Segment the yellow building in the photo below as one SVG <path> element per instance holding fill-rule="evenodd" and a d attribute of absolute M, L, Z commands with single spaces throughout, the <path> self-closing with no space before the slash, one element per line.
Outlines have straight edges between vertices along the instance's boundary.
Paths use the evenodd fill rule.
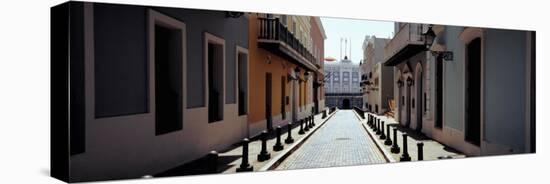
<path fill-rule="evenodd" d="M 249 136 L 255 136 L 265 129 L 270 130 L 279 125 L 285 125 L 290 122 L 294 122 L 312 114 L 314 105 L 313 94 L 322 94 L 314 91 L 313 85 L 315 79 L 312 74 L 319 72 L 320 67 L 317 61 L 321 59 L 314 56 L 311 51 L 313 46 L 310 34 L 310 17 L 304 16 L 295 16 L 264 14 L 249 14 L 249 54 L 250 58 L 249 71 L 249 113 L 248 117 L 249 127 Z"/>

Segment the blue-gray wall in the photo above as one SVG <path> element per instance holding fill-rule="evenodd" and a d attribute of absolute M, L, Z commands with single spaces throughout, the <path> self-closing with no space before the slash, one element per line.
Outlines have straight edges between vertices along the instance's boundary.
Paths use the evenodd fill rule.
<path fill-rule="evenodd" d="M 234 76 L 236 52 L 236 45 L 248 49 L 248 19 L 244 16 L 237 18 L 227 18 L 224 11 L 193 10 L 189 9 L 118 5 L 95 3 L 94 8 L 96 73 L 96 116 L 112 116 L 147 112 L 148 101 L 147 96 L 147 12 L 149 8 L 186 23 L 187 59 L 187 104 L 188 108 L 205 106 L 204 58 L 204 33 L 207 32 L 225 40 L 226 72 L 227 76 Z M 235 77 L 227 79 L 228 96 L 235 96 Z M 227 98 L 234 102 L 235 98 Z"/>
<path fill-rule="evenodd" d="M 525 145 L 526 111 L 526 90 L 527 84 L 526 77 L 526 45 L 526 32 L 522 31 L 491 29 L 487 29 L 484 38 L 484 64 L 485 90 L 484 95 L 485 109 L 485 139 L 489 142 L 509 146 L 515 149 L 524 149 Z"/>
<path fill-rule="evenodd" d="M 464 96 L 465 92 L 464 81 L 465 78 L 464 73 L 464 45 L 458 36 L 463 31 L 463 27 L 451 26 L 447 26 L 445 29 L 445 42 L 448 50 L 453 52 L 454 56 L 453 61 L 444 61 L 443 68 L 443 89 L 444 87 L 443 94 L 443 125 L 460 131 L 463 131 L 463 116 L 465 109 Z"/>
<path fill-rule="evenodd" d="M 236 49 L 237 45 L 248 49 L 248 20 L 244 15 L 238 18 L 227 18 L 224 11 L 195 10 L 176 8 L 152 8 L 157 11 L 173 17 L 182 21 L 186 24 L 187 38 L 187 93 L 188 97 L 187 99 L 188 107 L 204 107 L 204 92 L 205 88 L 204 84 L 203 63 L 203 52 L 204 33 L 207 32 L 225 40 L 226 71 L 229 69 L 235 69 Z M 226 84 L 228 95 L 235 95 L 235 89 L 232 85 L 236 83 L 233 81 L 227 81 Z M 226 72 L 226 77 L 235 76 L 234 70 L 231 72 Z"/>
<path fill-rule="evenodd" d="M 483 48 L 483 78 L 484 92 L 483 96 L 484 102 L 484 135 L 483 139 L 490 143 L 507 146 L 517 149 L 524 149 L 525 143 L 525 128 L 526 89 L 527 85 L 526 80 L 526 40 L 526 32 L 522 31 L 493 29 L 484 29 L 482 42 Z M 442 43 L 446 45 L 448 50 L 453 52 L 455 58 L 451 61 L 444 61 L 444 120 L 444 126 L 452 128 L 460 131 L 464 131 L 465 89 L 464 83 L 465 65 L 465 45 L 458 37 L 464 29 L 463 27 L 451 26 L 447 26 L 443 34 Z"/>

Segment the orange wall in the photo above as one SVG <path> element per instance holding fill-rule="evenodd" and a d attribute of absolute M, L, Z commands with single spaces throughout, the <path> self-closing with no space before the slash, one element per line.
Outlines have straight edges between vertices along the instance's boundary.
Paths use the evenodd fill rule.
<path fill-rule="evenodd" d="M 250 59 L 249 66 L 249 108 L 248 123 L 255 123 L 265 119 L 265 78 L 267 72 L 272 73 L 272 117 L 274 117 L 281 114 L 281 77 L 284 76 L 287 80 L 287 74 L 297 66 L 268 51 L 258 47 L 257 36 L 258 31 L 257 28 L 258 23 L 256 14 L 249 14 L 249 55 Z M 286 83 L 285 95 L 290 97 L 290 87 L 291 83 Z M 285 106 L 285 111 L 289 112 L 291 111 L 290 106 L 293 102 L 289 102 L 289 104 Z M 286 120 L 291 119 L 291 113 L 286 113 Z M 270 57 L 271 63 L 267 63 L 268 56 Z"/>

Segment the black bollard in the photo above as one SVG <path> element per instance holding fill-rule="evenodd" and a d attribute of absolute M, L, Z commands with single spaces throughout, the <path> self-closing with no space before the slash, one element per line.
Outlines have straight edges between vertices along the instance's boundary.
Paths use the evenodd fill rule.
<path fill-rule="evenodd" d="M 376 130 L 376 135 L 381 135 L 380 123 L 381 123 L 379 119 L 378 118 Z"/>
<path fill-rule="evenodd" d="M 312 125 L 315 126 L 316 126 L 315 121 L 314 122 L 315 117 L 313 114 L 311 117 Z"/>
<path fill-rule="evenodd" d="M 405 133 L 402 134 L 403 140 L 403 152 L 401 158 L 400 156 L 400 161 L 410 161 L 411 159 L 411 158 L 408 153 L 407 146 L 408 148 L 407 143 L 407 134 Z"/>
<path fill-rule="evenodd" d="M 292 143 L 294 142 L 294 138 L 293 140 L 291 133 L 292 135 L 292 126 L 293 124 L 289 122 L 287 126 L 287 138 L 285 139 L 285 143 L 288 144 Z"/>
<path fill-rule="evenodd" d="M 325 119 L 327 117 L 326 110 L 323 110 L 322 119 Z"/>
<path fill-rule="evenodd" d="M 309 123 L 309 127 L 310 129 L 313 128 L 312 117 L 311 116 L 307 116 L 309 117 L 307 118 Z"/>
<path fill-rule="evenodd" d="M 274 152 L 275 151 L 279 151 L 284 149 L 284 147 L 282 143 L 281 142 L 281 126 L 277 126 L 276 129 L 276 143 L 273 147 Z"/>
<path fill-rule="evenodd" d="M 386 136 L 384 130 L 384 126 L 385 122 L 383 120 L 381 123 L 381 135 L 378 137 L 382 140 L 386 139 Z"/>
<path fill-rule="evenodd" d="M 380 118 L 378 118 L 377 117 L 376 122 L 379 122 L 377 124 L 378 126 L 376 128 L 376 134 L 380 134 Z"/>
<path fill-rule="evenodd" d="M 367 114 L 367 126 L 368 124 L 370 128 L 370 114 Z"/>
<path fill-rule="evenodd" d="M 301 135 L 305 133 L 303 127 L 303 120 L 300 120 L 300 129 L 298 133 L 299 134 Z"/>
<path fill-rule="evenodd" d="M 423 160 L 423 146 L 424 146 L 423 142 L 419 142 L 417 143 L 418 153 L 418 160 L 420 160 L 418 161 Z"/>
<path fill-rule="evenodd" d="M 306 122 L 303 123 L 305 123 L 304 126 L 304 131 L 307 131 L 305 132 L 309 131 L 309 127 L 308 123 L 307 118 L 305 118 L 301 120 Z"/>
<path fill-rule="evenodd" d="M 391 152 L 394 153 L 399 153 L 400 151 L 400 147 L 398 146 L 397 139 L 397 128 L 393 128 L 393 144 L 391 148 Z"/>
<path fill-rule="evenodd" d="M 386 138 L 384 142 L 384 144 L 390 146 L 388 145 L 392 145 L 392 141 L 390 137 L 390 125 L 388 125 L 390 124 L 386 125 L 386 131 L 387 133 Z"/>
<path fill-rule="evenodd" d="M 249 140 L 250 139 L 246 138 L 244 139 L 243 140 L 243 145 L 242 160 L 239 168 L 236 169 L 237 172 L 240 172 L 253 171 L 253 166 L 250 165 L 248 161 L 248 150 Z"/>
<path fill-rule="evenodd" d="M 375 126 L 374 127 L 375 123 L 375 118 L 372 114 L 371 117 L 370 126 L 373 130 Z"/>
<path fill-rule="evenodd" d="M 218 152 L 214 151 L 212 151 L 208 154 L 207 158 L 208 166 L 208 173 L 217 173 L 217 161 L 219 157 Z"/>
<path fill-rule="evenodd" d="M 261 134 L 261 142 L 262 140 L 261 146 L 261 150 L 259 154 L 257 156 L 258 161 L 262 162 L 263 161 L 270 159 L 270 154 L 267 150 L 267 140 L 268 132 L 264 130 Z"/>
<path fill-rule="evenodd" d="M 373 120 L 373 116 L 370 114 L 369 113 L 369 117 L 368 124 L 370 128 L 374 127 L 372 126 L 373 124 L 372 125 Z"/>

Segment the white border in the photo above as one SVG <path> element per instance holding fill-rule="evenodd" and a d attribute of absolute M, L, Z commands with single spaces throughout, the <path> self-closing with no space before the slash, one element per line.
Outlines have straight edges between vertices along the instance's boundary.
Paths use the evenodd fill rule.
<path fill-rule="evenodd" d="M 2 29 L 0 36 L 0 50 L 5 51 L 0 54 L 0 80 L 3 90 L 0 90 L 0 109 L 2 113 L 0 117 L 1 142 L 3 147 L 0 170 L 10 172 L 2 177 L 1 182 L 6 183 L 65 183 L 49 177 L 49 110 L 50 106 L 49 35 L 50 7 L 65 1 L 56 0 L 45 0 L 31 2 L 25 1 L 2 1 L 0 8 L 0 21 L 5 25 L 17 25 L 16 29 Z M 394 183 L 421 181 L 425 183 L 468 183 L 474 180 L 480 183 L 518 183 L 528 181 L 545 181 L 550 160 L 550 151 L 547 143 L 550 139 L 550 134 L 540 133 L 548 129 L 548 124 L 540 122 L 550 122 L 550 117 L 541 115 L 550 113 L 550 109 L 542 107 L 550 102 L 550 96 L 540 95 L 550 93 L 550 87 L 544 81 L 550 80 L 550 76 L 541 70 L 550 67 L 550 55 L 543 52 L 537 52 L 536 92 L 537 96 L 537 154 L 475 158 L 454 160 L 403 163 L 287 171 L 177 177 L 150 180 L 146 179 L 118 181 L 114 183 L 130 183 L 137 184 L 154 183 L 163 184 L 178 183 L 203 184 L 224 182 L 229 183 L 256 183 L 260 181 L 266 184 L 280 183 L 285 178 L 297 183 L 312 182 L 341 183 L 343 178 L 350 181 L 362 181 L 366 178 L 373 183 L 382 183 L 390 181 Z M 550 49 L 550 28 L 544 15 L 548 13 L 546 1 L 526 0 L 500 3 L 496 9 L 493 1 L 465 0 L 453 3 L 442 3 L 434 0 L 422 1 L 391 0 L 387 1 L 368 1 L 344 0 L 323 2 L 303 0 L 298 1 L 280 0 L 251 1 L 247 0 L 184 0 L 97 0 L 97 2 L 126 3 L 206 9 L 225 9 L 262 12 L 266 11 L 287 13 L 384 20 L 393 20 L 507 28 L 537 29 L 537 51 L 544 51 Z M 472 13 L 464 13 L 465 9 Z"/>

